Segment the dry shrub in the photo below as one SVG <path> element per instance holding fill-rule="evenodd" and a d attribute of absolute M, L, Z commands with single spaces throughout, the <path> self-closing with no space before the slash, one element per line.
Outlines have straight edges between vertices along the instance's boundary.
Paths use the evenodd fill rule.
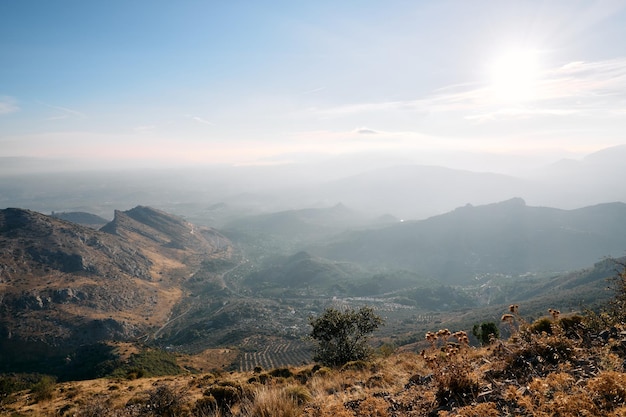
<path fill-rule="evenodd" d="M 197 417 L 217 417 L 222 415 L 222 412 L 218 406 L 216 401 L 214 397 L 210 396 L 204 396 L 196 401 L 193 411 L 193 415 Z"/>
<path fill-rule="evenodd" d="M 247 417 L 296 417 L 300 416 L 302 411 L 296 400 L 287 393 L 285 389 L 281 389 L 266 387 L 262 387 L 254 393 L 253 399 L 247 401 L 242 404 L 242 409 L 240 415 Z"/>
<path fill-rule="evenodd" d="M 370 396 L 361 402 L 358 407 L 358 415 L 376 417 L 389 417 L 388 411 L 389 404 L 382 398 Z"/>
<path fill-rule="evenodd" d="M 148 415 L 155 415 L 161 417 L 178 417 L 186 415 L 186 402 L 184 401 L 185 393 L 181 391 L 172 388 L 166 385 L 161 385 L 150 391 L 147 405 Z"/>
<path fill-rule="evenodd" d="M 626 403 L 626 374 L 613 371 L 606 371 L 601 373 L 596 377 L 591 379 L 587 384 L 587 389 L 593 400 L 600 410 L 607 411 L 613 410 L 619 406 L 624 406 Z"/>
<path fill-rule="evenodd" d="M 576 380 L 569 374 L 562 372 L 556 372 L 547 375 L 545 378 L 535 378 L 528 386 L 530 395 L 524 398 L 520 403 L 525 408 L 535 414 L 547 413 L 552 415 L 571 416 L 576 416 L 585 411 L 591 415 L 597 415 L 594 405 L 591 401 L 584 388 L 576 385 Z"/>
<path fill-rule="evenodd" d="M 513 403 L 527 415 L 540 416 L 560 416 L 564 417 L 610 415 L 621 415 L 616 411 L 625 406 L 626 386 L 626 375 L 611 371 L 601 373 L 598 377 L 591 379 L 585 384 L 564 372 L 557 372 L 549 374 L 543 378 L 535 378 L 528 384 L 528 390 L 521 393 L 513 387 L 509 387 L 503 396 L 506 400 Z"/>
<path fill-rule="evenodd" d="M 507 346 L 505 361 L 505 372 L 513 375 L 521 381 L 528 381 L 535 377 L 541 377 L 545 376 L 551 372 L 555 372 L 560 364 L 565 364 L 574 359 L 576 350 L 575 343 L 559 332 L 551 335 L 545 333 L 537 334 L 527 330 L 523 330 L 514 338 L 515 342 Z"/>
<path fill-rule="evenodd" d="M 219 382 L 211 386 L 204 391 L 204 395 L 207 397 L 211 397 L 215 400 L 217 407 L 223 411 L 231 409 L 236 404 L 243 400 L 251 397 L 253 393 L 250 385 L 237 383 L 232 381 L 219 381 Z"/>
<path fill-rule="evenodd" d="M 313 397 L 311 393 L 305 386 L 299 385 L 292 385 L 285 388 L 284 391 L 287 397 L 295 401 L 299 405 L 303 405 L 311 401 Z"/>
<path fill-rule="evenodd" d="M 309 417 L 354 417 L 355 415 L 353 412 L 349 411 L 341 404 L 331 404 L 322 408 L 313 406 L 311 407 L 306 407 L 302 415 Z"/>
<path fill-rule="evenodd" d="M 313 396 L 318 398 L 337 393 L 343 391 L 347 383 L 347 381 L 344 374 L 333 372 L 328 372 L 330 373 L 320 375 L 316 374 L 309 380 L 308 385 Z"/>
<path fill-rule="evenodd" d="M 482 403 L 461 407 L 454 412 L 440 411 L 437 417 L 499 417 L 501 414 L 497 407 L 495 403 L 491 402 Z"/>
<path fill-rule="evenodd" d="M 355 360 L 357 361 L 352 361 L 348 362 L 341 367 L 341 371 L 363 371 L 369 368 L 369 363 L 363 360 Z"/>
<path fill-rule="evenodd" d="M 98 396 L 90 399 L 90 400 L 85 402 L 85 404 L 80 407 L 78 411 L 75 415 L 78 417 L 100 417 L 112 415 L 112 408 L 108 401 L 102 397 Z"/>
<path fill-rule="evenodd" d="M 385 388 L 391 386 L 394 382 L 392 378 L 384 374 L 379 374 L 381 373 L 370 376 L 365 383 L 366 388 Z"/>
<path fill-rule="evenodd" d="M 436 333 L 428 333 L 426 337 L 431 344 L 431 349 L 423 352 L 422 356 L 431 370 L 436 387 L 436 395 L 437 403 L 443 407 L 463 406 L 471 404 L 478 394 L 479 384 L 473 372 L 473 367 L 468 355 L 469 348 L 466 341 L 467 335 L 463 332 L 458 332 L 453 335 L 459 334 L 459 340 L 463 340 L 463 343 L 454 343 L 448 342 L 449 337 L 453 336 L 446 328 Z M 437 344 L 438 340 L 443 340 L 443 346 L 439 349 Z"/>

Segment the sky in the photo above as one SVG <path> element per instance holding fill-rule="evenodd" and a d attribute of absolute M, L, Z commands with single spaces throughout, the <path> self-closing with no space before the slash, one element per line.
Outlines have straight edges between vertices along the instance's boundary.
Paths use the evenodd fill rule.
<path fill-rule="evenodd" d="M 79 159 L 95 162 L 120 161 L 168 164 L 254 164 L 287 162 L 319 155 L 374 153 L 410 156 L 468 154 L 515 155 L 552 158 L 581 155 L 626 142 L 626 2 L 621 0 L 515 1 L 446 0 L 428 1 L 273 1 L 55 0 L 0 0 L 0 157 L 38 157 Z"/>

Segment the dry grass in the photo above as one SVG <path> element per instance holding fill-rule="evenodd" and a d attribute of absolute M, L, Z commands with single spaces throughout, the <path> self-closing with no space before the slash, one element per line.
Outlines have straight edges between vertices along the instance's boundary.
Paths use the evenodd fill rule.
<path fill-rule="evenodd" d="M 520 325 L 511 339 L 480 348 L 472 347 L 443 331 L 422 354 L 407 351 L 361 363 L 355 363 L 340 369 L 306 366 L 279 372 L 267 372 L 262 380 L 253 373 L 208 374 L 129 380 L 98 380 L 55 384 L 51 391 L 38 398 L 34 392 L 24 391 L 13 395 L 0 409 L 0 415 L 21 416 L 147 416 L 159 406 L 161 415 L 212 417 L 344 417 L 375 416 L 379 417 L 452 416 L 626 416 L 626 374 L 623 369 L 626 341 L 611 339 L 605 342 L 598 338 L 572 338 L 553 326 L 551 334 L 532 331 L 533 325 Z M 562 319 L 553 316 L 554 326 Z M 170 398 L 159 402 L 157 398 Z"/>

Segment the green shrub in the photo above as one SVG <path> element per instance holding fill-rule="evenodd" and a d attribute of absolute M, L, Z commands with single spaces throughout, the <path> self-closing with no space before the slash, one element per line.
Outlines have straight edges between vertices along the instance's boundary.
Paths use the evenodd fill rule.
<path fill-rule="evenodd" d="M 499 338 L 499 330 L 497 326 L 494 322 L 484 322 L 479 325 L 477 324 L 473 325 L 472 333 L 479 341 L 483 346 L 490 344 L 494 340 Z"/>
<path fill-rule="evenodd" d="M 536 320 L 530 326 L 530 331 L 536 334 L 540 334 L 544 332 L 547 334 L 552 334 L 552 330 L 553 321 L 548 318 L 544 317 Z"/>
<path fill-rule="evenodd" d="M 342 312 L 334 308 L 329 308 L 319 317 L 310 319 L 310 323 L 313 328 L 310 335 L 318 344 L 315 354 L 314 359 L 327 366 L 340 366 L 351 361 L 368 359 L 371 353 L 371 349 L 367 343 L 369 335 L 377 329 L 383 322 L 382 318 L 375 314 L 371 307 L 363 307 L 358 310 L 349 309 Z"/>
<path fill-rule="evenodd" d="M 170 353 L 157 349 L 147 349 L 131 355 L 127 361 L 111 372 L 109 376 L 117 378 L 137 379 L 137 378 L 157 376 L 176 375 L 182 373 L 182 369 L 177 364 L 176 356 Z"/>
<path fill-rule="evenodd" d="M 33 401 L 38 402 L 52 399 L 54 395 L 56 384 L 56 379 L 51 376 L 45 375 L 31 388 L 31 392 L 33 395 Z"/>
<path fill-rule="evenodd" d="M 0 376 L 0 404 L 2 404 L 10 401 L 10 396 L 12 393 L 32 388 L 39 380 L 42 376 L 35 374 L 12 374 Z"/>

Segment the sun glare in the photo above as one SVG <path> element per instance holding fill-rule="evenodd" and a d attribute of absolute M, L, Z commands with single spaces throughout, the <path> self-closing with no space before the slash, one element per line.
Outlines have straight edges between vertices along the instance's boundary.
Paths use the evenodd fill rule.
<path fill-rule="evenodd" d="M 500 101 L 511 102 L 519 102 L 531 100 L 536 96 L 536 84 L 540 70 L 539 65 L 538 54 L 536 50 L 528 49 L 513 49 L 506 52 L 493 62 L 490 69 L 491 75 L 491 88 L 496 99 Z"/>

